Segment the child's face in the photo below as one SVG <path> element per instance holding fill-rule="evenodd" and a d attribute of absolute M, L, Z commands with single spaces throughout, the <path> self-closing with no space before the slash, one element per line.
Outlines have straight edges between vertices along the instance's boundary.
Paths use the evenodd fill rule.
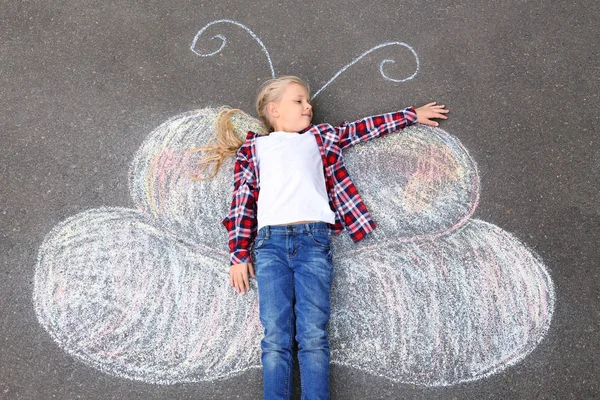
<path fill-rule="evenodd" d="M 312 107 L 309 102 L 309 94 L 305 87 L 296 83 L 291 83 L 285 89 L 281 99 L 277 102 L 273 102 L 269 104 L 268 108 L 275 131 L 298 132 L 306 128 L 310 125 L 312 118 Z"/>

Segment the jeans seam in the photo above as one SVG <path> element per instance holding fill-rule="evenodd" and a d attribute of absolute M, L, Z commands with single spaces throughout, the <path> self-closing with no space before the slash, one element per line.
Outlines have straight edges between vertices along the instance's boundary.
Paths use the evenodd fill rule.
<path fill-rule="evenodd" d="M 287 365 L 286 378 L 286 398 L 291 398 L 291 388 L 290 376 L 292 367 L 293 359 L 293 336 L 292 329 L 295 324 L 295 315 L 294 310 L 295 292 L 293 274 L 292 275 L 291 294 L 291 307 L 290 316 L 288 320 L 289 345 L 290 349 L 290 353 Z"/>
<path fill-rule="evenodd" d="M 331 249 L 331 242 L 330 240 L 329 245 L 322 244 L 316 241 L 316 240 L 313 236 L 312 232 L 311 231 L 308 235 L 314 245 L 319 246 L 326 249 Z"/>
<path fill-rule="evenodd" d="M 299 356 L 298 358 L 300 373 L 300 377 L 301 395 L 301 400 L 303 400 L 306 398 L 304 385 L 304 381 L 302 378 L 302 364 Z"/>
<path fill-rule="evenodd" d="M 301 279 L 295 280 L 292 272 L 291 280 L 285 279 L 286 282 L 281 284 L 286 286 L 287 296 L 284 291 L 279 290 L 268 303 L 268 309 L 273 310 L 278 310 L 275 302 L 286 297 L 291 300 L 291 311 L 287 316 L 287 321 L 279 320 L 283 323 L 288 322 L 288 330 L 279 324 L 274 328 L 273 332 L 278 331 L 279 338 L 275 341 L 280 344 L 273 347 L 282 346 L 286 333 L 288 341 L 285 346 L 290 348 L 287 359 L 280 353 L 278 359 L 274 355 L 272 359 L 263 358 L 270 363 L 264 365 L 272 367 L 279 365 L 279 369 L 265 369 L 269 375 L 264 375 L 268 379 L 268 385 L 265 385 L 266 392 L 275 393 L 275 389 L 287 398 L 290 398 L 293 394 L 293 372 L 295 360 L 295 356 L 294 347 L 296 338 L 295 333 L 298 329 L 298 318 L 296 313 L 295 304 L 297 300 L 295 286 L 304 282 Z M 281 268 L 281 274 L 290 270 L 294 272 L 294 266 L 302 266 L 305 264 L 296 264 L 306 262 L 308 267 L 313 262 L 319 262 L 312 267 L 319 267 L 319 271 L 324 272 L 320 267 L 323 258 L 327 259 L 331 261 L 332 250 L 332 243 L 326 251 L 315 251 L 316 244 L 310 245 L 311 240 L 306 244 L 298 242 L 299 249 L 302 246 L 308 246 L 309 251 L 306 256 L 297 259 L 286 257 L 287 253 L 292 247 L 290 247 L 295 240 L 303 237 L 302 241 L 306 240 L 306 236 L 300 234 L 304 234 L 308 233 L 310 238 L 311 231 L 305 232 L 283 232 L 279 229 L 269 232 L 270 229 L 264 229 L 262 244 L 266 247 L 270 235 L 273 242 L 268 251 L 259 250 L 255 253 L 260 255 L 264 258 L 271 258 L 271 249 L 273 252 L 273 258 L 277 258 L 277 268 Z M 299 396 L 302 400 L 311 398 L 310 392 L 315 391 L 325 393 L 329 393 L 329 388 L 324 386 L 326 378 L 329 379 L 329 365 L 322 364 L 325 358 L 325 354 L 320 352 L 317 356 L 305 358 L 305 362 L 301 362 L 299 356 L 298 359 L 300 370 L 300 381 L 298 386 L 301 390 L 301 396 Z M 258 278 L 257 272 L 257 280 L 267 288 L 271 286 L 265 279 L 271 276 L 266 272 L 275 273 L 276 269 L 270 269 L 270 271 L 264 270 L 261 275 L 262 281 Z M 311 378 L 317 378 L 312 368 L 313 365 L 321 371 L 327 370 L 327 377 L 324 373 L 319 373 L 319 387 L 315 385 Z M 319 239 L 325 240 L 325 233 L 313 231 L 314 235 L 319 236 Z M 330 302 L 328 297 L 319 296 L 319 304 L 325 301 Z M 272 320 L 265 320 L 263 325 L 272 324 Z M 328 272 L 333 274 L 332 263 L 330 262 L 328 267 L 332 270 Z M 319 248 L 325 247 L 322 244 Z M 263 354 L 266 352 L 263 347 Z M 287 263 L 287 268 L 283 265 Z M 285 373 L 285 377 L 280 376 Z M 266 316 L 272 314 L 263 314 Z M 257 257 L 260 261 L 261 257 Z M 322 279 L 330 279 L 331 277 Z M 264 398 L 269 398 L 268 395 Z"/>

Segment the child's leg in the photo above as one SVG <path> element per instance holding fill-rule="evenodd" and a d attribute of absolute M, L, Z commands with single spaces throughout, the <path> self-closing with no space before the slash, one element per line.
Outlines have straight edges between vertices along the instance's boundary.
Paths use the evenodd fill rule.
<path fill-rule="evenodd" d="M 258 286 L 259 308 L 260 319 L 264 327 L 264 337 L 261 342 L 263 374 L 264 399 L 290 399 L 292 388 L 292 356 L 295 325 L 293 310 L 293 273 L 287 261 L 286 242 L 285 236 L 277 235 L 268 235 L 266 239 L 261 229 L 263 237 L 259 237 L 255 243 L 260 243 L 255 251 L 256 263 L 256 275 Z"/>
<path fill-rule="evenodd" d="M 330 354 L 328 334 L 326 327 L 330 316 L 330 291 L 333 278 L 331 243 L 326 228 L 318 228 L 300 236 L 303 248 L 298 251 L 298 258 L 293 259 L 294 271 L 294 287 L 296 299 L 295 307 L 298 348 L 298 356 L 300 367 L 302 394 L 302 399 L 329 399 L 330 387 L 329 370 Z"/>

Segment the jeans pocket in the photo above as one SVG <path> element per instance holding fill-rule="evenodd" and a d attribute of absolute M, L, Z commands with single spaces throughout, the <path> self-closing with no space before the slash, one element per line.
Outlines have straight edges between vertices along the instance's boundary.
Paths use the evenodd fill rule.
<path fill-rule="evenodd" d="M 263 232 L 259 234 L 258 233 L 254 240 L 253 246 L 254 250 L 259 249 L 264 246 L 266 239 Z"/>
<path fill-rule="evenodd" d="M 331 238 L 328 233 L 329 232 L 325 231 L 317 230 L 318 231 L 312 230 L 314 231 L 309 231 L 308 234 L 314 244 L 329 249 L 331 248 Z"/>
<path fill-rule="evenodd" d="M 256 237 L 254 241 L 254 248 L 255 250 L 261 248 L 264 244 L 265 238 L 263 237 Z"/>

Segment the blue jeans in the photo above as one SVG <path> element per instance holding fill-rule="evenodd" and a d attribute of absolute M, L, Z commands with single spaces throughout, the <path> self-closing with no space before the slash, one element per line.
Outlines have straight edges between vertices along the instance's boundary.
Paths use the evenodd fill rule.
<path fill-rule="evenodd" d="M 291 399 L 294 337 L 298 343 L 298 356 L 300 371 L 302 399 L 329 399 L 330 389 L 329 367 L 330 355 L 327 326 L 330 315 L 330 292 L 333 276 L 331 239 L 326 222 L 311 222 L 283 226 L 269 225 L 262 227 L 258 232 L 254 242 L 255 269 L 258 288 L 260 320 L 264 327 L 264 336 L 261 342 L 263 371 L 264 399 Z"/>

